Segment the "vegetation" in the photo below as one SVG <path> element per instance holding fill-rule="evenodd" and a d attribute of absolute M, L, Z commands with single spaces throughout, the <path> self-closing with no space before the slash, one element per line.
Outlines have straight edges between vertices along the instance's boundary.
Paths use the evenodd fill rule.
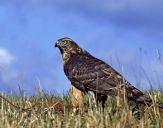
<path fill-rule="evenodd" d="M 84 102 L 84 106 L 83 110 L 75 113 L 73 113 L 73 109 L 71 105 L 71 96 L 69 92 L 65 94 L 61 95 L 54 93 L 48 94 L 43 92 L 38 89 L 38 93 L 34 96 L 25 96 L 20 88 L 20 94 L 22 94 L 18 96 L 14 95 L 8 95 L 0 92 L 0 128 L 163 128 L 163 110 L 159 109 L 157 105 L 157 101 L 163 103 L 163 90 L 159 90 L 161 91 L 153 90 L 146 93 L 151 97 L 153 101 L 152 105 L 148 107 L 143 105 L 130 102 L 126 101 L 126 97 L 109 97 L 106 104 L 104 111 L 99 104 L 98 106 L 97 105 L 93 96 L 88 94 L 85 98 Z M 163 64 L 163 60 L 161 54 L 157 49 L 157 57 L 162 66 Z"/>
<path fill-rule="evenodd" d="M 157 91 L 151 91 L 149 95 L 154 101 L 152 106 L 148 107 L 143 106 L 139 105 L 139 107 L 135 104 L 131 102 L 129 106 L 127 102 L 124 98 L 116 97 L 109 97 L 104 110 L 99 106 L 97 108 L 94 97 L 91 95 L 85 97 L 84 106 L 83 111 L 72 114 L 71 99 L 70 101 L 71 96 L 68 93 L 61 96 L 57 94 L 53 94 L 39 93 L 38 95 L 29 97 L 25 96 L 12 96 L 4 94 L 1 94 L 0 105 L 0 128 L 44 128 L 61 128 L 59 127 L 72 128 L 113 128 L 147 128 L 154 127 L 159 128 L 163 127 L 163 116 L 162 110 L 158 110 L 157 104 L 155 104 L 156 100 L 160 100 L 160 102 L 163 102 L 163 92 Z"/>

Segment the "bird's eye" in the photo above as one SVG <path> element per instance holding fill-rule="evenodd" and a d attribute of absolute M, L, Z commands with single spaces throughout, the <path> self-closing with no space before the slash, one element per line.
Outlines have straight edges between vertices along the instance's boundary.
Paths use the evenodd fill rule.
<path fill-rule="evenodd" d="M 64 40 L 63 45 L 66 45 L 67 43 L 67 41 L 65 41 Z"/>

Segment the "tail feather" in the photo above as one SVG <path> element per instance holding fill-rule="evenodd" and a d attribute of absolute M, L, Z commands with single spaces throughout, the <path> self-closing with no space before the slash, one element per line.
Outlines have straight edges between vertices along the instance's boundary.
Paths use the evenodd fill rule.
<path fill-rule="evenodd" d="M 158 107 L 162 109 L 163 109 L 163 104 L 162 103 L 158 103 Z"/>
<path fill-rule="evenodd" d="M 133 86 L 129 86 L 131 87 L 128 87 L 128 96 L 129 100 L 133 100 L 137 102 L 145 104 L 149 106 L 153 104 L 152 99 L 148 96 L 144 94 L 144 93 Z M 162 109 L 163 109 L 163 104 L 162 104 L 158 102 L 157 103 L 158 107 Z"/>

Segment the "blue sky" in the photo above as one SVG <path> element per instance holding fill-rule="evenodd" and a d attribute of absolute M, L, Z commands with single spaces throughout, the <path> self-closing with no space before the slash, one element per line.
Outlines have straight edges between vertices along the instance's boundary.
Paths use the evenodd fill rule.
<path fill-rule="evenodd" d="M 62 92 L 70 87 L 70 83 L 65 76 L 63 70 L 62 59 L 59 50 L 54 48 L 54 44 L 57 39 L 67 36 L 76 41 L 80 46 L 88 51 L 95 56 L 107 62 L 120 72 L 124 74 L 127 79 L 136 86 L 142 89 L 146 89 L 150 88 L 150 84 L 156 88 L 163 88 L 163 67 L 158 60 L 156 50 L 158 49 L 162 55 L 163 53 L 163 7 L 162 9 L 163 3 L 161 0 L 156 1 L 150 0 L 105 0 L 97 1 L 89 0 L 85 1 L 77 0 L 30 0 L 26 1 L 18 0 L 0 0 L 0 91 L 17 91 L 19 86 L 26 91 L 27 95 L 33 93 L 38 86 L 45 90 Z"/>

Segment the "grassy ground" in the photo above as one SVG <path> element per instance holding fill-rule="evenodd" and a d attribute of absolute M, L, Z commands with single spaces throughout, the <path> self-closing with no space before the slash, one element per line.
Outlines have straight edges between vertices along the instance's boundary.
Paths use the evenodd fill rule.
<path fill-rule="evenodd" d="M 72 115 L 72 110 L 70 97 L 71 97 L 68 93 L 62 96 L 56 94 L 52 94 L 38 93 L 40 94 L 32 97 L 20 96 L 11 96 L 4 94 L 0 94 L 6 99 L 0 98 L 0 128 L 29 128 L 27 127 L 36 128 L 58 128 L 62 127 L 69 128 L 124 128 L 154 128 L 152 127 L 159 128 L 163 128 L 163 118 L 161 112 L 155 104 L 149 108 L 139 107 L 139 112 L 137 108 L 134 103 L 129 107 L 127 103 L 123 98 L 117 97 L 109 97 L 104 111 L 99 107 L 97 107 L 93 96 L 86 96 L 85 98 L 83 112 Z M 163 99 L 163 93 L 158 91 L 152 91 L 150 96 L 155 100 L 158 99 Z"/>

